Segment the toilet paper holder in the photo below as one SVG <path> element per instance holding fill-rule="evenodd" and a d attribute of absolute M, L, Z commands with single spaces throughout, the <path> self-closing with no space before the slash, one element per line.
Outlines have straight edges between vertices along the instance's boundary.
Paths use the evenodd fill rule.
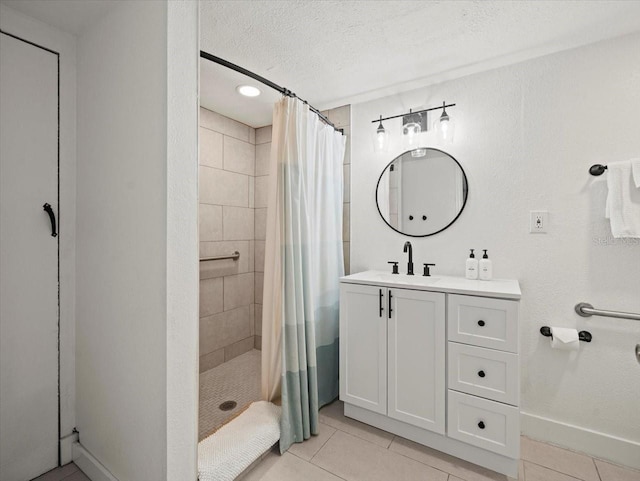
<path fill-rule="evenodd" d="M 592 340 L 592 335 L 590 332 L 586 331 L 579 331 L 578 336 L 580 341 L 589 342 L 593 341 Z M 547 326 L 544 326 L 540 328 L 540 332 L 543 336 L 548 337 L 552 337 L 551 329 Z"/>

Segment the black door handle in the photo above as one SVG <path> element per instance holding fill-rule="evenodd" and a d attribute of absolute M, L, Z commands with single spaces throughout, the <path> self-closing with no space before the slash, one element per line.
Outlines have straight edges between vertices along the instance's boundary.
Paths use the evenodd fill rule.
<path fill-rule="evenodd" d="M 379 316 L 382 317 L 383 309 L 383 294 L 382 289 L 379 289 Z"/>
<path fill-rule="evenodd" d="M 51 234 L 52 238 L 57 236 L 56 227 L 56 222 L 55 215 L 52 208 L 50 204 L 46 203 L 45 203 L 43 207 L 49 216 L 51 224 L 52 233 Z"/>
<path fill-rule="evenodd" d="M 393 311 L 391 305 L 392 307 L 392 293 L 390 289 L 388 292 L 388 318 L 391 319 L 391 315 Z"/>

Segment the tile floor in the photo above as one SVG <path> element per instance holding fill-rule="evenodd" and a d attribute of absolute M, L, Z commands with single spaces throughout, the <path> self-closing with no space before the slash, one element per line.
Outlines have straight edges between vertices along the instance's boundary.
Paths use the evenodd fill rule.
<path fill-rule="evenodd" d="M 338 401 L 320 410 L 320 433 L 303 443 L 293 445 L 289 451 L 281 456 L 275 450 L 270 452 L 250 471 L 238 479 L 244 481 L 468 481 L 507 481 L 511 479 L 343 416 L 343 404 Z M 523 436 L 521 442 L 521 459 L 518 481 L 640 481 L 640 472 L 619 466 L 585 455 L 535 441 Z M 33 481 L 91 481 L 74 464 L 70 463 L 38 477 Z"/>
<path fill-rule="evenodd" d="M 293 445 L 288 452 L 281 456 L 275 451 L 270 452 L 256 467 L 241 477 L 242 481 L 480 481 L 506 481 L 510 478 L 460 460 L 343 416 L 343 404 L 338 401 L 320 410 L 320 433 L 303 443 Z M 640 471 L 624 468 L 581 454 L 522 437 L 519 481 L 640 481 Z"/>
<path fill-rule="evenodd" d="M 52 470 L 34 479 L 33 481 L 91 481 L 74 463 L 69 463 L 69 464 Z"/>
<path fill-rule="evenodd" d="M 251 402 L 259 400 L 260 396 L 261 352 L 254 349 L 200 374 L 199 413 L 199 440 L 203 439 L 214 430 L 219 428 Z M 237 406 L 229 411 L 223 411 L 219 409 L 220 404 L 228 400 L 236 401 Z"/>

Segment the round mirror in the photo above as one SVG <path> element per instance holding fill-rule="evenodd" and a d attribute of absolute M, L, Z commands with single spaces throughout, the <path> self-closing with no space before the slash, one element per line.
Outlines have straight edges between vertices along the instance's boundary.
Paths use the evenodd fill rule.
<path fill-rule="evenodd" d="M 383 171 L 379 179 L 376 192 L 378 210 L 382 218 L 391 228 L 404 235 L 415 237 L 423 237 L 436 234 L 450 226 L 460 215 L 465 206 L 468 194 L 468 186 L 465 172 L 455 158 L 444 152 L 433 148 L 419 148 L 402 154 L 389 163 Z"/>

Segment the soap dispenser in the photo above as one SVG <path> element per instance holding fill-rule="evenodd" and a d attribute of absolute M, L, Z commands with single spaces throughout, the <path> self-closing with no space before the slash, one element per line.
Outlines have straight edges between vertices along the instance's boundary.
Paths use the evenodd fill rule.
<path fill-rule="evenodd" d="M 482 258 L 479 262 L 479 275 L 481 280 L 488 280 L 492 279 L 492 261 L 488 257 L 486 249 L 483 249 L 484 253 Z"/>
<path fill-rule="evenodd" d="M 478 279 L 478 261 L 475 257 L 474 253 L 474 249 L 470 249 L 470 255 L 466 262 L 466 271 L 465 269 L 467 279 L 471 279 L 473 280 Z"/>

